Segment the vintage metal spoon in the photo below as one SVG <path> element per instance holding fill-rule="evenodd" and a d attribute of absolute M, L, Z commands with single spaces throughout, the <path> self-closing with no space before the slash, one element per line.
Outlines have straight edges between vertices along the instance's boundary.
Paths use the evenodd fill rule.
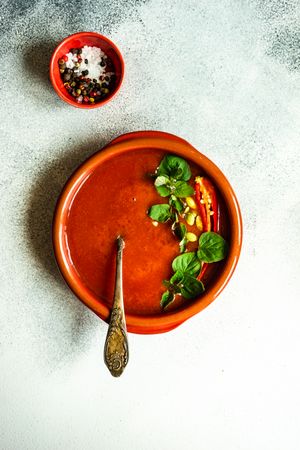
<path fill-rule="evenodd" d="M 118 377 L 122 374 L 128 362 L 129 355 L 124 308 L 123 296 L 122 263 L 123 250 L 125 245 L 124 239 L 120 236 L 117 237 L 117 249 L 116 272 L 114 299 L 109 326 L 104 349 L 104 359 L 107 366 L 113 376 Z"/>

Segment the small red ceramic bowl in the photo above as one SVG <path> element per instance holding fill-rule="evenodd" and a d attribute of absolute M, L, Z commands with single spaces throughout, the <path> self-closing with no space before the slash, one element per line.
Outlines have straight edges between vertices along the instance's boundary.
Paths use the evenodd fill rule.
<path fill-rule="evenodd" d="M 110 40 L 106 37 L 95 32 L 79 32 L 65 38 L 55 49 L 51 58 L 50 65 L 50 79 L 54 89 L 61 99 L 73 106 L 84 109 L 88 109 L 100 107 L 110 101 L 120 89 L 124 76 L 124 60 L 117 46 Z M 80 48 L 86 45 L 98 47 L 109 57 L 113 64 L 116 77 L 115 85 L 110 94 L 101 101 L 93 104 L 77 103 L 71 95 L 69 94 L 64 86 L 59 69 L 58 60 L 61 58 L 73 48 Z"/>
<path fill-rule="evenodd" d="M 99 186 L 99 179 L 95 176 L 98 170 L 108 162 L 112 162 L 120 157 L 126 158 L 132 154 L 139 158 L 139 152 L 146 150 L 152 152 L 160 151 L 177 155 L 196 165 L 201 173 L 205 173 L 213 183 L 219 194 L 219 200 L 224 212 L 224 231 L 228 237 L 230 245 L 229 254 L 207 282 L 205 293 L 200 297 L 181 306 L 165 311 L 159 310 L 154 314 L 150 304 L 150 310 L 141 296 L 140 302 L 132 304 L 124 290 L 124 297 L 127 328 L 130 333 L 149 334 L 168 332 L 202 310 L 215 300 L 227 284 L 233 274 L 239 258 L 242 242 L 242 219 L 237 199 L 233 190 L 225 176 L 215 164 L 184 140 L 171 134 L 155 131 L 141 131 L 121 136 L 113 141 L 102 150 L 96 153 L 83 163 L 75 172 L 66 184 L 58 201 L 54 217 L 53 228 L 53 241 L 55 254 L 60 271 L 71 289 L 81 301 L 105 321 L 109 321 L 111 306 L 102 295 L 96 293 L 97 289 L 87 278 L 81 263 L 81 258 L 88 259 L 92 274 L 94 274 L 97 285 L 100 273 L 105 272 L 103 284 L 113 285 L 113 280 L 109 279 L 109 271 L 96 262 L 102 244 L 98 242 L 98 231 L 107 225 L 105 216 L 100 216 L 94 221 L 90 221 L 90 212 L 99 211 L 99 204 L 92 195 L 87 198 L 83 208 L 80 207 L 74 215 L 72 211 L 76 204 L 79 193 L 87 184 Z M 74 243 L 80 243 L 80 232 L 88 229 L 92 244 L 88 249 L 86 240 L 77 256 L 72 250 Z M 77 216 L 80 229 L 78 234 L 74 235 L 70 234 L 70 225 Z M 148 274 L 145 279 L 145 286 L 149 286 Z M 112 182 L 119 183 L 118 174 Z M 152 300 L 159 305 L 159 298 Z M 124 258 L 124 271 L 126 262 Z M 147 255 L 147 249 L 143 251 Z"/>

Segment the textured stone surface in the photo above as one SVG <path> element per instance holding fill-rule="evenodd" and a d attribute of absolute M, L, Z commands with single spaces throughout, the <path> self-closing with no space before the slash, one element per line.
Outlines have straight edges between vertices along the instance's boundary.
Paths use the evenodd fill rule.
<path fill-rule="evenodd" d="M 0 6 L 2 67 L 1 74 L 1 107 L 0 250 L 1 254 L 0 353 L 0 447 L 6 450 L 104 449 L 153 450 L 186 449 L 195 450 L 268 450 L 299 450 L 299 330 L 300 209 L 299 196 L 300 88 L 300 9 L 298 0 L 204 1 L 200 0 L 98 1 L 22 1 L 3 1 Z M 102 356 L 106 326 L 76 300 L 61 280 L 53 259 L 50 237 L 51 221 L 55 201 L 66 179 L 81 161 L 112 138 L 124 132 L 155 128 L 183 136 L 217 163 L 233 184 L 242 207 L 245 235 L 243 253 L 235 276 L 217 301 L 202 313 L 169 334 L 153 336 L 130 336 L 131 360 L 121 380 L 112 379 L 103 362 Z M 64 104 L 55 94 L 48 80 L 47 66 L 52 50 L 62 37 L 80 30 L 96 30 L 108 35 L 121 47 L 126 63 L 126 78 L 119 96 L 105 107 L 91 111 L 81 111 Z"/>

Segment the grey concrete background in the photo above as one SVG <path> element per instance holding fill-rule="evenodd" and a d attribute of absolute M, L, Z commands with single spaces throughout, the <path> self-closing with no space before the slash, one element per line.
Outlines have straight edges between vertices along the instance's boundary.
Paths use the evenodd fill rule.
<path fill-rule="evenodd" d="M 299 183 L 300 93 L 299 84 L 300 62 L 300 3 L 296 0 L 204 1 L 200 0 L 98 1 L 14 1 L 2 1 L 0 8 L 1 34 L 1 167 L 0 190 L 1 213 L 0 394 L 0 447 L 4 450 L 97 450 L 151 450 L 155 449 L 228 450 L 298 450 L 300 445 L 299 428 L 299 348 L 300 190 Z M 243 253 L 236 273 L 221 297 L 203 312 L 171 333 L 154 336 L 130 336 L 131 361 L 122 378 L 117 380 L 111 378 L 101 358 L 106 326 L 76 300 L 61 280 L 54 263 L 50 238 L 51 220 L 56 199 L 66 179 L 80 162 L 114 137 L 124 132 L 143 129 L 164 130 L 184 137 L 218 164 L 234 186 L 242 207 L 245 233 Z M 66 35 L 81 30 L 95 30 L 107 35 L 120 47 L 126 61 L 126 78 L 119 96 L 105 107 L 92 111 L 81 111 L 64 104 L 56 95 L 48 81 L 48 62 L 55 45 Z"/>

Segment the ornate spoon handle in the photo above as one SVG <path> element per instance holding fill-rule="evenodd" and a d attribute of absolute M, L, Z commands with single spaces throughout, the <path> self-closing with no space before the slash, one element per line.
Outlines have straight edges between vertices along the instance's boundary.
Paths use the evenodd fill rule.
<path fill-rule="evenodd" d="M 122 256 L 125 243 L 122 237 L 118 235 L 117 242 L 117 253 L 116 274 L 114 298 L 113 306 L 107 335 L 104 350 L 104 359 L 107 366 L 113 376 L 118 377 L 121 375 L 127 364 L 129 356 L 127 335 L 123 300 L 122 273 Z"/>

